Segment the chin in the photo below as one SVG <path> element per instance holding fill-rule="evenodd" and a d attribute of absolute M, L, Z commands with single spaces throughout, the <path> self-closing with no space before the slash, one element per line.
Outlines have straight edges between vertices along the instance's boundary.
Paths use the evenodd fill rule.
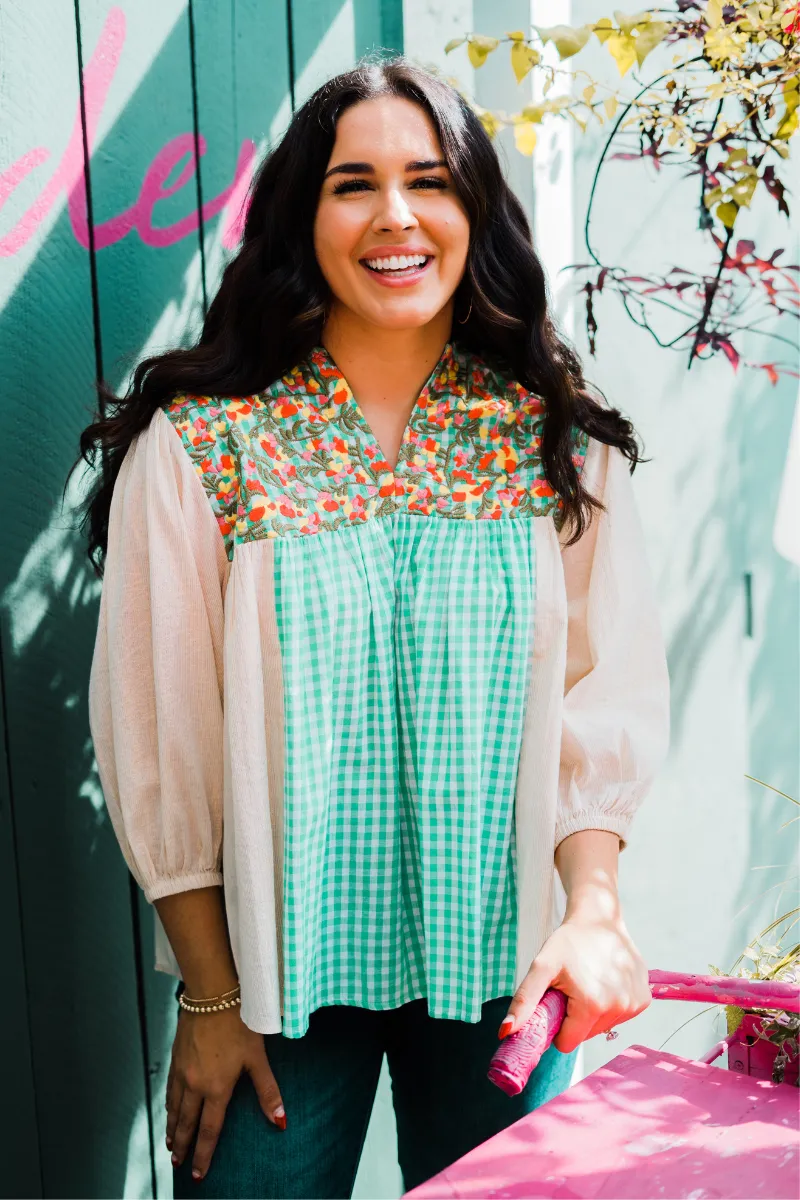
<path fill-rule="evenodd" d="M 403 330 L 423 327 L 433 320 L 442 309 L 438 308 L 426 310 L 405 310 L 372 312 L 364 315 L 371 323 L 382 329 L 389 330 Z"/>

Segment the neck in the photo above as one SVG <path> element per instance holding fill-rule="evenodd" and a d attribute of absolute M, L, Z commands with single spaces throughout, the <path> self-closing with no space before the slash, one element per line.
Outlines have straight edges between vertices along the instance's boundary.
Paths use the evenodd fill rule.
<path fill-rule="evenodd" d="M 452 306 L 451 302 L 425 325 L 401 329 L 384 329 L 364 321 L 355 314 L 335 306 L 324 327 L 321 341 L 346 377 L 358 376 L 362 379 L 382 379 L 385 387 L 391 381 L 390 391 L 413 394 L 419 378 L 425 379 L 437 362 L 452 331 Z"/>

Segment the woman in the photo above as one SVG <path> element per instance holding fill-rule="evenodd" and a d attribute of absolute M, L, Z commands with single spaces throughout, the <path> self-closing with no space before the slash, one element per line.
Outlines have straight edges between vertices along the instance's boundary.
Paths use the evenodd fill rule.
<path fill-rule="evenodd" d="M 402 58 L 362 66 L 325 84 L 302 108 L 261 169 L 251 193 L 241 249 L 227 268 L 197 345 L 142 362 L 127 397 L 83 434 L 83 456 L 103 447 L 108 469 L 89 506 L 90 553 L 106 567 L 90 694 L 91 729 L 108 808 L 127 863 L 156 909 L 170 946 L 158 963 L 184 981 L 167 1094 L 167 1135 L 178 1196 L 350 1196 L 384 1053 L 391 1071 L 404 1187 L 415 1186 L 567 1085 L 577 1044 L 644 1009 L 649 1000 L 646 969 L 624 925 L 617 895 L 617 854 L 666 746 L 668 678 L 628 473 L 639 457 L 630 423 L 588 393 L 576 356 L 555 332 L 528 226 L 481 124 L 455 90 Z M 485 1079 L 495 1040 L 522 1026 L 550 984 L 568 993 L 568 1014 L 557 1040 L 516 1100 Z"/>

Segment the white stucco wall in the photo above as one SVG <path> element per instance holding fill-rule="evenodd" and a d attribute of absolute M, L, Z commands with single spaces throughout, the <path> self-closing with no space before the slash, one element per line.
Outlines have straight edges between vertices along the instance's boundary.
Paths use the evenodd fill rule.
<path fill-rule="evenodd" d="M 569 274 L 558 274 L 570 262 L 585 261 L 582 223 L 600 140 L 562 124 L 543 130 L 532 162 L 517 154 L 508 135 L 502 137 L 510 178 L 532 219 L 537 249 L 549 273 L 553 310 L 584 356 L 586 374 L 639 429 L 650 461 L 633 476 L 668 646 L 673 695 L 673 732 L 670 759 L 637 818 L 632 840 L 621 861 L 621 889 L 628 926 L 651 967 L 704 972 L 710 962 L 727 968 L 752 935 L 796 898 L 797 884 L 773 887 L 796 872 L 798 827 L 779 829 L 794 813 L 791 805 L 744 778 L 752 774 L 795 796 L 800 792 L 800 584 L 798 568 L 776 553 L 773 530 L 797 392 L 797 380 L 783 378 L 774 388 L 763 373 L 741 368 L 735 375 L 725 361 L 697 362 L 686 372 L 686 355 L 661 350 L 648 334 L 636 328 L 612 296 L 598 300 L 598 357 L 590 358 Z M 528 25 L 591 22 L 612 10 L 590 0 L 404 0 L 406 54 L 454 74 L 486 106 L 517 109 L 530 82 L 517 89 L 504 47 L 478 72 L 472 71 L 463 48 L 445 57 L 445 42 L 470 30 L 496 36 Z M 640 164 L 614 163 L 603 177 L 594 220 L 595 239 L 611 260 L 642 270 L 674 265 L 710 265 L 707 246 L 697 233 L 693 185 Z M 613 1045 L 597 1038 L 583 1047 L 582 1070 L 590 1072 L 632 1041 L 697 1056 L 712 1043 L 719 1028 L 707 1014 L 679 1029 L 701 1007 L 660 1001 L 622 1029 Z M 388 1080 L 383 1078 L 355 1193 L 359 1198 L 400 1195 Z M 785 245 L 787 261 L 798 261 L 798 246 L 787 221 L 763 200 L 740 230 L 768 252 Z M 612 81 L 617 69 L 597 46 L 581 55 L 580 64 Z M 769 361 L 768 339 L 751 332 L 743 341 L 744 357 Z M 785 323 L 780 332 L 794 342 L 779 355 L 798 364 L 797 324 Z M 750 577 L 752 624 L 747 628 L 746 574 Z M 800 178 L 784 168 L 796 197 Z"/>

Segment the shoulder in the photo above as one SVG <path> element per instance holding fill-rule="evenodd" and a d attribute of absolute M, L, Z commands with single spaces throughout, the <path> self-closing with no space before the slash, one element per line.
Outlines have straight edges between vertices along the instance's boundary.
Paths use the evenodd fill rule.
<path fill-rule="evenodd" d="M 254 460 L 259 450 L 274 457 L 274 431 L 290 423 L 303 408 L 315 405 L 315 396 L 321 389 L 309 371 L 297 366 L 259 392 L 245 396 L 226 396 L 186 393 L 175 394 L 160 409 L 180 439 L 208 498 L 226 543 L 228 557 L 232 558 L 236 530 L 250 507 L 253 492 L 264 492 Z"/>
<path fill-rule="evenodd" d="M 468 350 L 456 348 L 455 352 L 461 367 L 468 397 L 492 402 L 502 423 L 509 424 L 516 422 L 528 437 L 540 445 L 547 417 L 547 402 L 543 396 L 520 383 L 509 365 Z M 574 464 L 579 474 L 583 471 L 592 439 L 587 432 L 574 424 L 571 430 L 572 455 Z"/>

